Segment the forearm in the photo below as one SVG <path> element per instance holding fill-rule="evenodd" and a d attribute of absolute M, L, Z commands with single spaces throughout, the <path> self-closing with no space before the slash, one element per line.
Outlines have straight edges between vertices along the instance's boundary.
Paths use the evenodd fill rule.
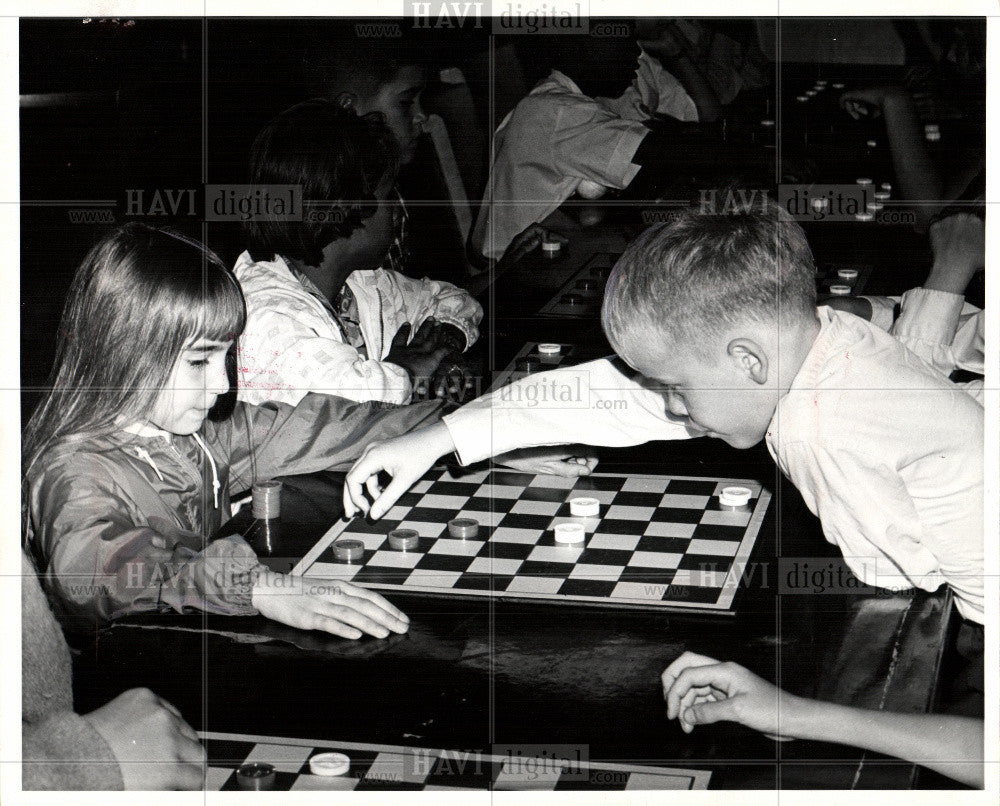
<path fill-rule="evenodd" d="M 241 537 L 233 536 L 215 541 L 199 553 L 175 542 L 162 549 L 153 543 L 170 539 L 149 530 L 138 529 L 116 540 L 102 540 L 101 544 L 74 556 L 58 549 L 46 577 L 46 586 L 58 597 L 66 616 L 75 621 L 100 624 L 125 615 L 145 612 L 170 610 L 181 612 L 188 608 L 226 615 L 252 615 L 256 612 L 251 603 L 250 591 L 259 564 L 255 554 Z"/>
<path fill-rule="evenodd" d="M 461 461 L 466 464 L 517 449 L 572 443 L 621 447 L 640 444 L 653 440 L 682 439 L 691 437 L 682 424 L 667 419 L 662 396 L 623 373 L 610 360 L 602 359 L 569 368 L 540 373 L 513 383 L 444 417 Z"/>
<path fill-rule="evenodd" d="M 357 403 L 335 396 L 309 394 L 295 407 L 274 403 L 249 408 L 247 419 L 238 410 L 233 419 L 232 476 L 236 478 L 249 476 L 250 447 L 252 443 L 258 478 L 309 473 L 346 466 L 354 462 L 369 442 L 391 438 L 438 420 L 442 405 L 440 401 L 429 401 L 400 406 L 376 402 Z M 251 432 L 246 434 L 248 418 Z"/>
<path fill-rule="evenodd" d="M 971 786 L 983 786 L 983 722 L 972 718 L 930 714 L 906 714 L 868 710 L 785 695 L 781 698 L 781 734 L 795 738 L 847 744 L 916 763 Z"/>
<path fill-rule="evenodd" d="M 685 90 L 694 102 L 698 112 L 699 122 L 713 122 L 719 119 L 722 113 L 722 108 L 714 89 L 698 67 L 686 54 L 681 54 L 664 65 L 666 69 L 673 73 L 683 86 Z"/>
<path fill-rule="evenodd" d="M 924 142 L 922 127 L 911 100 L 903 91 L 890 93 L 885 99 L 883 112 L 895 173 L 903 200 L 924 201 L 941 200 L 944 190 L 943 182 L 937 169 L 931 159 Z M 920 206 L 915 211 L 924 226 L 938 210 Z"/>

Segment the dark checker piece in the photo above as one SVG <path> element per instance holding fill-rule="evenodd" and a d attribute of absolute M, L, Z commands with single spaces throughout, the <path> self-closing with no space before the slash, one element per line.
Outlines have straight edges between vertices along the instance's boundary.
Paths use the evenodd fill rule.
<path fill-rule="evenodd" d="M 419 542 L 419 534 L 416 530 L 410 529 L 403 528 L 392 530 L 389 534 L 389 541 L 391 548 L 402 551 L 415 549 Z"/>
<path fill-rule="evenodd" d="M 600 284 L 593 279 L 584 279 L 576 282 L 575 287 L 587 291 L 594 291 L 600 289 Z"/>
<path fill-rule="evenodd" d="M 275 770 L 272 765 L 263 763 L 249 763 L 240 767 L 237 772 L 237 782 L 240 789 L 249 790 L 268 790 L 273 788 L 275 783 Z"/>
<path fill-rule="evenodd" d="M 528 356 L 517 360 L 517 370 L 524 372 L 532 372 L 537 371 L 541 365 L 539 358 Z"/>
<path fill-rule="evenodd" d="M 582 295 L 574 293 L 570 293 L 562 296 L 561 300 L 562 304 L 573 305 L 583 304 L 584 298 Z"/>
<path fill-rule="evenodd" d="M 362 559 L 364 552 L 364 544 L 358 540 L 339 540 L 334 545 L 334 555 L 338 561 L 345 562 L 355 562 Z"/>
<path fill-rule="evenodd" d="M 479 529 L 479 524 L 476 520 L 469 518 L 457 518 L 448 522 L 448 531 L 452 537 L 463 539 L 469 539 L 477 536 Z"/>

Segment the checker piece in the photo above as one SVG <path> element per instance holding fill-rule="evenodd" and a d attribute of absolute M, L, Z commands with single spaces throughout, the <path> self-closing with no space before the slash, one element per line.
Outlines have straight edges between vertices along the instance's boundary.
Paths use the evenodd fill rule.
<path fill-rule="evenodd" d="M 457 518 L 448 522 L 448 530 L 450 535 L 455 538 L 464 539 L 475 538 L 478 534 L 479 524 L 476 520 L 469 518 Z"/>

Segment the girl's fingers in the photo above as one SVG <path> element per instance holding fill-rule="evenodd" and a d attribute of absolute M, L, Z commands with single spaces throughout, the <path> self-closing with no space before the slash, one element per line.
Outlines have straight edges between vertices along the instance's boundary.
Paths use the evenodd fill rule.
<path fill-rule="evenodd" d="M 365 588 L 347 583 L 341 583 L 342 592 L 347 595 L 367 600 L 381 608 L 400 621 L 404 622 L 408 622 L 409 620 L 405 613 L 394 606 L 394 605 L 379 594 Z"/>

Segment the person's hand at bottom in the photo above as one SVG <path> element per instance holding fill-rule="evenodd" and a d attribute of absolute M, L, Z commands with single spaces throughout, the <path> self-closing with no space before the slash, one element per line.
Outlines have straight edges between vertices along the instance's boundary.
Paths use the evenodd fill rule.
<path fill-rule="evenodd" d="M 408 618 L 382 596 L 370 590 L 342 581 L 295 577 L 264 570 L 260 574 L 253 588 L 252 603 L 262 615 L 275 621 L 304 630 L 319 630 L 350 639 L 356 639 L 366 634 L 379 638 L 387 638 L 391 632 L 405 633 L 409 626 Z"/>
<path fill-rule="evenodd" d="M 105 740 L 119 764 L 125 790 L 196 790 L 203 788 L 206 755 L 195 731 L 186 722 L 176 708 L 148 689 L 136 688 L 127 691 L 84 717 Z"/>
<path fill-rule="evenodd" d="M 782 691 L 740 665 L 730 662 L 720 662 L 706 656 L 686 652 L 664 670 L 661 678 L 667 707 L 667 719 L 678 719 L 684 732 L 691 732 L 695 726 L 723 721 L 733 721 L 774 737 L 782 737 L 782 712 L 797 706 L 799 699 Z"/>

